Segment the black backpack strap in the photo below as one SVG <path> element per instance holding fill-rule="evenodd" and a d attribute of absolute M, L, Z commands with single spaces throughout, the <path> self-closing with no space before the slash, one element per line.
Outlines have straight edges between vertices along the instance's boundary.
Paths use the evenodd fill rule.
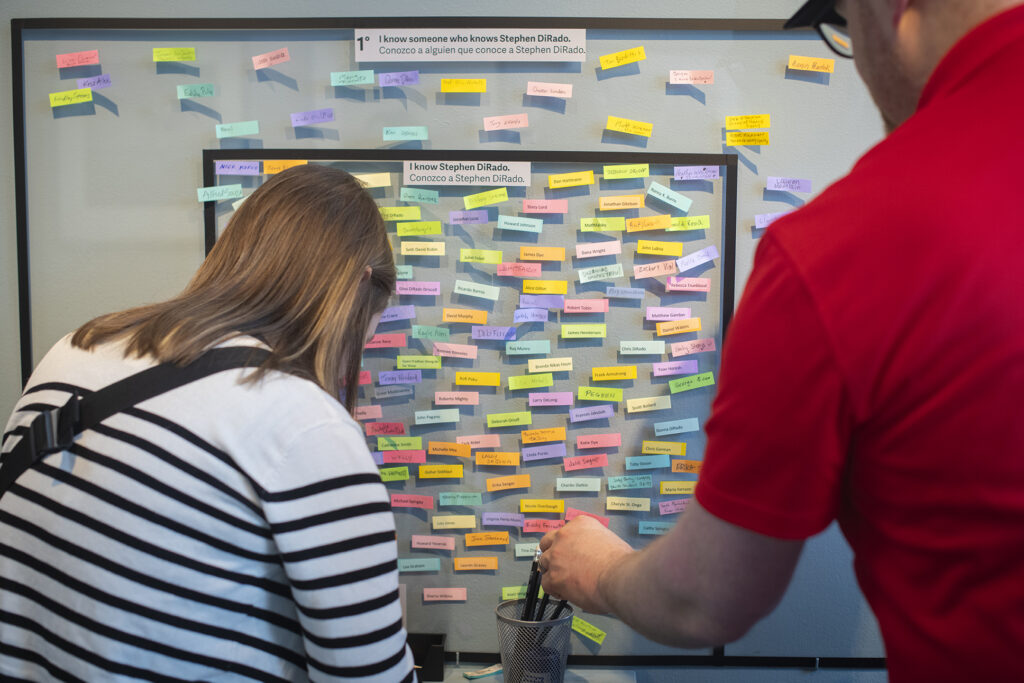
<path fill-rule="evenodd" d="M 8 490 L 17 478 L 45 455 L 66 450 L 78 434 L 94 427 L 109 417 L 156 396 L 207 376 L 226 370 L 261 365 L 271 353 L 259 347 L 236 346 L 211 349 L 186 366 L 163 363 L 127 377 L 84 397 L 73 395 L 63 406 L 42 412 L 33 420 L 17 445 L 4 457 L 0 467 L 0 498 Z"/>

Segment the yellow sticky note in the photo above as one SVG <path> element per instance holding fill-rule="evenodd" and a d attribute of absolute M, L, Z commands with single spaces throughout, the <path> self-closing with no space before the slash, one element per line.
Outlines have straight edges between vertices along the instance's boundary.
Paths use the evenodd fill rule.
<path fill-rule="evenodd" d="M 656 323 L 656 332 L 657 336 L 662 336 L 700 331 L 702 329 L 701 324 L 701 319 L 697 317 L 678 320 L 662 322 Z"/>
<path fill-rule="evenodd" d="M 387 187 L 391 186 L 391 174 L 387 172 L 381 173 L 359 174 L 353 174 L 353 177 L 363 184 L 364 187 L 368 188 Z"/>
<path fill-rule="evenodd" d="M 532 424 L 532 413 L 529 411 L 516 411 L 518 412 L 496 413 L 488 414 L 486 418 L 488 428 L 497 428 L 515 426 L 528 426 Z"/>
<path fill-rule="evenodd" d="M 502 263 L 503 259 L 503 252 L 500 250 L 492 250 L 461 248 L 459 261 L 473 263 L 490 264 L 494 265 Z"/>
<path fill-rule="evenodd" d="M 520 246 L 520 260 L 529 261 L 565 261 L 565 247 L 549 247 L 527 246 Z"/>
<path fill-rule="evenodd" d="M 622 402 L 623 390 L 618 388 L 592 387 L 578 387 L 577 397 L 582 400 Z"/>
<path fill-rule="evenodd" d="M 827 73 L 834 73 L 835 65 L 835 59 L 827 58 L 819 58 L 790 55 L 787 65 L 789 69 Z"/>
<path fill-rule="evenodd" d="M 759 128 L 768 128 L 771 126 L 770 115 L 764 114 L 762 115 L 750 115 L 730 116 L 726 117 L 726 130 L 741 130 Z"/>
<path fill-rule="evenodd" d="M 572 371 L 573 367 L 573 360 L 570 356 L 566 358 L 554 358 L 528 359 L 528 372 L 532 373 L 537 372 L 547 372 Z"/>
<path fill-rule="evenodd" d="M 487 91 L 487 82 L 486 78 L 443 78 L 441 81 L 441 93 L 482 93 Z"/>
<path fill-rule="evenodd" d="M 554 441 L 566 441 L 566 427 L 558 427 L 556 428 L 546 428 L 530 430 L 524 430 L 521 434 L 521 439 L 524 444 L 533 443 L 538 443 Z"/>
<path fill-rule="evenodd" d="M 400 370 L 405 369 L 438 369 L 442 367 L 442 356 L 410 355 L 399 355 L 396 359 L 396 368 Z"/>
<path fill-rule="evenodd" d="M 476 527 L 476 519 L 475 515 L 442 515 L 433 517 L 432 522 L 432 528 L 436 530 L 439 529 L 472 529 Z"/>
<path fill-rule="evenodd" d="M 421 220 L 421 207 L 417 206 L 397 207 L 385 207 L 381 206 L 379 210 L 384 221 L 417 221 Z"/>
<path fill-rule="evenodd" d="M 605 55 L 599 57 L 599 62 L 602 69 L 607 69 L 647 59 L 643 45 L 637 47 Z"/>
<path fill-rule="evenodd" d="M 674 256 L 678 257 L 682 256 L 683 248 L 683 243 L 645 240 L 639 240 L 637 244 L 637 253 L 642 254 L 655 255 Z"/>
<path fill-rule="evenodd" d="M 486 480 L 486 490 L 489 492 L 522 488 L 530 488 L 531 483 L 529 474 L 522 474 L 500 477 L 490 478 Z"/>
<path fill-rule="evenodd" d="M 697 485 L 697 481 L 662 481 L 660 484 L 660 494 L 686 495 L 693 494 Z"/>
<path fill-rule="evenodd" d="M 686 450 L 686 443 L 680 442 L 654 441 L 652 440 L 642 440 L 642 454 L 664 454 L 680 456 L 684 455 Z"/>
<path fill-rule="evenodd" d="M 396 227 L 398 237 L 413 236 L 438 235 L 443 234 L 442 225 L 441 221 L 420 221 L 399 222 Z"/>
<path fill-rule="evenodd" d="M 648 511 L 650 511 L 650 498 L 634 498 L 628 497 L 608 496 L 606 499 L 606 510 Z"/>
<path fill-rule="evenodd" d="M 483 310 L 442 308 L 442 322 L 465 323 L 483 325 L 487 324 L 488 312 Z M 492 386 L 498 386 L 497 382 Z"/>
<path fill-rule="evenodd" d="M 465 534 L 465 542 L 467 547 L 476 546 L 507 545 L 509 542 L 509 531 L 502 531 L 500 532 L 485 532 L 469 533 Z"/>
<path fill-rule="evenodd" d="M 667 214 L 662 215 L 646 216 L 626 219 L 626 232 L 632 232 L 654 230 L 666 230 L 671 227 L 671 216 Z"/>
<path fill-rule="evenodd" d="M 93 101 L 92 88 L 82 88 L 64 91 L 49 93 L 50 108 Z"/>
<path fill-rule="evenodd" d="M 603 196 L 599 198 L 599 210 L 605 211 L 610 210 L 615 210 L 641 208 L 644 207 L 645 197 L 642 193 L 638 195 L 627 195 Z"/>
<path fill-rule="evenodd" d="M 589 323 L 587 324 L 565 324 L 561 325 L 561 338 L 565 339 L 596 338 L 607 338 L 607 324 L 603 323 Z"/>
<path fill-rule="evenodd" d="M 606 180 L 613 179 L 642 178 L 649 177 L 649 164 L 626 164 L 624 165 L 605 165 L 603 168 L 603 175 Z"/>
<path fill-rule="evenodd" d="M 574 615 L 572 622 L 572 630 L 601 645 L 606 636 L 606 632 Z"/>
<path fill-rule="evenodd" d="M 307 165 L 309 161 L 303 160 L 263 160 L 263 174 L 270 175 L 276 174 L 288 169 L 296 166 Z"/>
<path fill-rule="evenodd" d="M 461 386 L 500 386 L 500 372 L 461 371 L 456 373 L 455 384 Z"/>
<path fill-rule="evenodd" d="M 453 567 L 454 571 L 467 571 L 498 570 L 498 560 L 497 556 L 491 556 L 489 557 L 475 557 L 461 558 L 459 557 L 453 558 Z"/>
<path fill-rule="evenodd" d="M 196 58 L 196 48 L 152 48 L 153 62 L 180 61 L 194 61 Z"/>
<path fill-rule="evenodd" d="M 618 132 L 636 135 L 646 137 L 651 137 L 653 130 L 653 124 L 651 123 L 617 117 L 609 115 L 607 119 L 606 129 Z"/>
<path fill-rule="evenodd" d="M 539 388 L 553 386 L 553 375 L 550 373 L 540 373 L 508 377 L 508 389 L 513 390 Z"/>
<path fill-rule="evenodd" d="M 770 144 L 770 137 L 769 132 L 750 132 L 745 131 L 741 132 L 726 132 L 726 146 L 758 146 Z"/>
<path fill-rule="evenodd" d="M 592 367 L 592 381 L 628 380 L 637 378 L 637 366 L 624 366 Z"/>
<path fill-rule="evenodd" d="M 567 294 L 568 286 L 568 281 L 564 280 L 523 280 L 522 285 L 522 289 L 523 293 L 532 294 Z"/>
<path fill-rule="evenodd" d="M 507 188 L 502 187 L 466 196 L 463 198 L 465 210 L 474 209 L 479 207 L 498 203 L 508 201 Z"/>
<path fill-rule="evenodd" d="M 670 396 L 657 396 L 655 397 L 649 397 L 629 399 L 626 402 L 626 409 L 628 413 L 646 412 L 650 411 L 671 409 L 671 400 Z"/>
<path fill-rule="evenodd" d="M 560 174 L 549 174 L 548 177 L 549 188 L 561 188 L 595 184 L 594 175 L 592 170 L 587 171 L 566 173 Z"/>
<path fill-rule="evenodd" d="M 520 452 L 477 451 L 476 456 L 476 464 L 486 466 L 518 466 L 520 463 Z"/>
<path fill-rule="evenodd" d="M 431 465 L 420 465 L 418 469 L 418 476 L 420 479 L 437 478 L 457 478 L 461 479 L 463 476 L 463 465 L 459 464 L 453 465 L 443 465 L 433 464 Z"/>
<path fill-rule="evenodd" d="M 435 242 L 419 241 L 415 242 L 407 241 L 400 242 L 400 251 L 401 255 L 414 256 L 441 256 L 445 255 L 445 242 Z"/>
<path fill-rule="evenodd" d="M 671 223 L 671 227 L 667 230 L 672 231 L 706 230 L 710 229 L 710 215 L 704 215 L 700 216 L 695 216 L 673 217 Z"/>
<path fill-rule="evenodd" d="M 553 513 L 564 513 L 565 503 L 563 500 L 542 499 L 520 499 L 520 512 L 525 513 L 530 512 Z"/>

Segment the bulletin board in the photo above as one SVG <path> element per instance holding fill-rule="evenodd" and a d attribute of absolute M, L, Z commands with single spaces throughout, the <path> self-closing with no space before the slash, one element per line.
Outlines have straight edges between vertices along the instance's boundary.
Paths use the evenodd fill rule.
<path fill-rule="evenodd" d="M 660 494 L 660 481 L 692 481 L 694 475 L 671 472 L 671 460 L 700 460 L 703 435 L 699 431 L 657 435 L 655 424 L 706 418 L 713 385 L 673 391 L 669 383 L 710 372 L 716 379 L 721 336 L 771 216 L 790 210 L 844 172 L 852 159 L 872 141 L 855 135 L 834 135 L 876 115 L 850 64 L 837 63 L 833 73 L 815 73 L 787 67 L 789 55 L 828 56 L 811 32 L 780 32 L 781 21 L 585 18 L 14 20 L 12 26 L 22 367 L 26 374 L 52 342 L 93 315 L 174 295 L 186 284 L 238 199 L 197 203 L 197 190 L 238 184 L 243 198 L 266 177 L 215 174 L 217 161 L 304 161 L 337 164 L 362 175 L 391 174 L 389 185 L 369 188 L 383 208 L 420 207 L 420 218 L 387 222 L 395 243 L 444 241 L 446 254 L 400 257 L 412 277 L 399 283 L 438 283 L 435 294 L 402 293 L 393 307 L 414 306 L 417 318 L 397 318 L 383 324 L 381 335 L 403 335 L 406 347 L 384 346 L 367 351 L 361 407 L 380 406 L 382 416 L 363 423 L 405 422 L 406 436 L 455 444 L 454 434 L 499 434 L 501 453 L 519 452 L 518 472 L 531 474 L 530 493 L 486 494 L 486 479 L 510 474 L 511 465 L 477 465 L 474 458 L 428 454 L 427 465 L 463 465 L 462 481 L 417 478 L 419 463 L 382 463 L 384 469 L 409 468 L 410 479 L 387 482 L 394 495 L 432 495 L 434 509 L 396 507 L 403 560 L 439 559 L 446 568 L 456 557 L 498 556 L 498 570 L 402 572 L 408 587 L 411 629 L 449 634 L 449 651 L 495 653 L 492 606 L 502 590 L 524 583 L 528 564 L 514 547 L 539 536 L 481 522 L 483 512 L 518 514 L 519 498 L 560 499 L 609 521 L 638 547 L 654 536 L 640 533 L 640 521 L 662 522 L 662 515 L 605 509 L 610 476 L 617 486 L 638 484 L 626 477 L 649 474 L 652 494 L 615 488 L 624 498 L 648 498 L 657 503 L 687 495 Z M 809 544 L 789 593 L 777 612 L 737 644 L 712 652 L 684 653 L 646 641 L 609 617 L 586 618 L 608 634 L 601 644 L 583 637 L 573 638 L 576 662 L 878 667 L 884 665 L 877 628 L 851 579 L 848 551 L 833 530 Z M 586 51 L 583 61 L 479 62 L 359 61 L 356 40 L 364 28 L 584 29 Z M 402 201 L 400 177 L 405 161 L 530 162 L 530 183 L 507 187 L 508 200 L 469 209 L 465 197 L 495 189 L 407 184 L 421 200 Z M 601 474 L 566 470 L 526 448 L 550 447 L 555 441 L 524 444 L 520 433 L 565 427 L 566 457 L 577 456 L 577 436 L 621 432 L 622 446 L 602 446 L 610 465 Z M 679 340 L 715 340 L 715 351 L 673 356 L 675 334 L 660 336 L 647 308 L 689 308 L 701 332 L 679 333 Z M 609 217 L 627 219 L 667 215 L 670 221 L 708 215 L 707 227 L 658 233 L 590 230 L 581 221 Z M 550 341 L 549 358 L 573 357 L 573 370 L 553 370 L 551 386 L 509 389 L 508 378 L 548 374 L 528 372 L 539 356 L 513 350 L 537 350 Z M 540 261 L 540 278 L 499 275 L 485 252 L 502 251 L 501 263 L 532 263 L 521 247 L 565 249 L 564 261 Z M 643 441 L 686 442 L 686 457 L 671 455 L 668 471 L 625 470 L 626 459 L 664 455 L 643 452 Z M 572 394 L 574 405 L 534 406 L 531 424 L 486 427 L 486 416 L 527 412 L 530 393 Z M 636 279 L 635 266 L 670 262 L 715 246 L 719 254 L 690 271 Z M 738 144 L 726 117 L 769 115 L 770 144 Z M 479 327 L 515 327 L 516 339 L 473 337 L 474 322 L 444 322 L 444 308 L 486 311 L 489 322 Z M 521 296 L 607 299 L 608 311 L 570 313 L 545 306 L 522 306 Z M 48 96 L 75 88 L 78 79 L 111 79 L 93 92 L 93 101 L 50 107 Z M 500 386 L 470 389 L 451 377 L 495 362 Z M 465 548 L 464 533 L 510 531 L 504 550 Z M 423 587 L 466 587 L 469 600 L 426 605 L 421 603 Z M 420 370 L 420 382 L 407 394 L 380 386 L 380 373 Z M 411 548 L 411 535 L 454 535 L 461 540 L 455 552 Z M 435 344 L 448 344 L 441 368 L 397 368 L 399 356 L 433 356 Z M 641 208 L 619 211 L 594 210 L 602 195 L 642 195 Z M 622 343 L 666 340 L 666 351 L 658 357 L 621 355 Z M 477 391 L 479 403 L 471 407 L 434 405 L 435 392 Z M 665 291 L 669 276 L 712 280 L 709 293 Z M 433 530 L 433 515 L 475 515 L 476 529 Z M 195 61 L 152 61 L 153 48 L 195 46 Z M 580 270 L 618 264 L 624 269 L 620 280 L 580 282 Z M 611 417 L 573 423 L 567 411 L 586 405 L 612 405 Z M 56 67 L 53 55 L 99 50 L 99 64 Z M 416 425 L 416 413 L 458 408 L 458 431 L 449 422 Z M 556 491 L 559 478 L 599 478 L 600 492 Z M 671 83 L 670 71 L 693 69 L 714 71 L 714 83 Z M 594 184 L 549 188 L 549 176 L 594 171 Z M 567 294 L 525 293 L 525 280 L 566 281 Z M 682 244 L 682 256 L 638 253 L 641 240 Z M 694 203 L 687 210 L 648 195 L 653 181 Z M 593 380 L 593 369 L 636 365 L 637 378 Z M 570 98 L 528 92 L 530 82 L 560 83 L 573 86 Z M 605 178 L 605 166 L 649 165 L 649 176 Z M 672 408 L 631 412 L 627 400 L 669 397 Z M 442 80 L 486 80 L 486 90 L 446 93 Z M 676 166 L 719 169 L 720 178 L 675 179 Z M 567 200 L 566 213 L 533 213 L 523 201 Z M 697 373 L 654 375 L 654 364 L 697 362 Z M 489 128 L 484 118 L 528 115 L 528 125 L 508 129 Z M 577 256 L 576 247 L 621 241 L 621 253 Z M 645 48 L 641 58 L 604 68 L 600 57 Z M 486 211 L 486 224 L 450 222 L 452 212 Z M 371 83 L 333 83 L 334 74 L 373 71 Z M 416 72 L 417 81 L 382 85 L 379 74 Z M 514 321 L 517 309 L 545 309 L 547 319 Z M 441 235 L 399 224 L 441 222 Z M 806 179 L 808 186 L 771 184 L 770 177 Z M 473 499 L 440 494 L 483 493 L 479 507 Z M 579 397 L 579 387 L 607 390 Z M 427 415 L 426 420 L 448 419 L 451 413 Z M 458 358 L 477 347 L 477 359 Z M 288 59 L 280 62 L 280 48 L 289 47 Z"/>

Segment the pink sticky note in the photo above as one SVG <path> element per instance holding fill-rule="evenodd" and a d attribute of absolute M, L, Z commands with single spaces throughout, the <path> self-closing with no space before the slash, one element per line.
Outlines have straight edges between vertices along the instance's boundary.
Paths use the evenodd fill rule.
<path fill-rule="evenodd" d="M 673 274 L 677 272 L 676 260 L 666 260 L 647 264 L 635 265 L 633 269 L 633 277 L 639 279 Z"/>
<path fill-rule="evenodd" d="M 714 84 L 714 70 L 670 70 L 670 75 L 669 84 L 680 84 L 703 85 Z"/>
<path fill-rule="evenodd" d="M 568 314 L 571 313 L 599 313 L 608 312 L 609 308 L 609 303 L 608 299 L 600 298 L 602 299 L 565 299 L 564 302 L 563 312 Z"/>
<path fill-rule="evenodd" d="M 574 404 L 574 396 L 572 392 L 533 392 L 529 394 L 528 405 L 532 407 L 541 406 L 565 406 Z"/>
<path fill-rule="evenodd" d="M 707 352 L 716 350 L 715 340 L 711 338 L 698 339 L 670 344 L 671 353 L 673 357 L 697 353 Z"/>
<path fill-rule="evenodd" d="M 478 347 L 474 345 L 470 345 L 441 342 L 433 342 L 433 355 L 438 356 L 471 359 L 476 359 L 478 354 Z"/>
<path fill-rule="evenodd" d="M 479 392 L 469 391 L 436 391 L 434 397 L 434 403 L 437 405 L 479 405 Z"/>
<path fill-rule="evenodd" d="M 433 496 L 396 493 L 392 493 L 390 499 L 392 507 L 403 507 L 427 509 L 433 509 L 434 505 L 434 501 Z"/>
<path fill-rule="evenodd" d="M 529 81 L 527 85 L 526 95 L 538 96 L 568 98 L 572 98 L 572 84 L 536 82 Z"/>
<path fill-rule="evenodd" d="M 610 522 L 610 518 L 606 517 L 569 507 L 566 507 L 565 518 L 567 522 L 579 516 L 586 516 L 591 517 L 601 522 L 604 526 L 608 527 Z"/>
<path fill-rule="evenodd" d="M 501 263 L 497 265 L 497 275 L 502 276 L 522 277 L 531 278 L 540 278 L 542 271 L 542 264 L 538 262 L 524 263 L 512 262 L 514 263 Z"/>
<path fill-rule="evenodd" d="M 384 463 L 393 464 L 424 464 L 426 461 L 426 450 L 389 450 L 384 452 L 382 458 Z"/>
<path fill-rule="evenodd" d="M 411 535 L 411 548 L 416 549 L 420 549 L 455 550 L 455 537 L 450 536 L 418 535 Z"/>
<path fill-rule="evenodd" d="M 553 199 L 549 200 L 535 199 L 523 199 L 522 213 L 540 213 L 563 214 L 568 213 L 568 199 Z"/>
<path fill-rule="evenodd" d="M 678 513 L 684 511 L 690 499 L 674 499 L 676 500 L 663 501 L 658 503 L 659 509 L 659 514 L 664 515 Z"/>
<path fill-rule="evenodd" d="M 400 295 L 440 295 L 441 291 L 440 282 L 413 281 L 409 280 L 400 280 L 396 282 L 396 293 Z"/>
<path fill-rule="evenodd" d="M 460 588 L 423 588 L 423 598 L 424 602 L 444 601 L 467 601 L 467 588 L 462 587 Z"/>
<path fill-rule="evenodd" d="M 60 54 L 56 55 L 56 63 L 58 68 L 66 68 L 85 65 L 99 64 L 99 59 L 98 50 L 92 50 L 70 53 Z"/>
<path fill-rule="evenodd" d="M 594 243 L 578 243 L 575 248 L 577 258 L 588 258 L 607 255 L 621 254 L 622 241 L 613 240 Z"/>
<path fill-rule="evenodd" d="M 286 62 L 290 60 L 289 52 L 287 47 L 277 50 L 252 57 L 253 67 L 257 70 L 269 67 L 281 63 Z"/>
<path fill-rule="evenodd" d="M 565 520 L 530 519 L 524 519 L 523 528 L 524 533 L 544 533 L 561 528 L 565 524 Z"/>
<path fill-rule="evenodd" d="M 473 448 L 500 448 L 500 435 L 496 434 L 486 434 L 482 435 L 456 436 L 456 442 L 462 444 L 468 444 Z"/>
<path fill-rule="evenodd" d="M 405 427 L 404 423 L 396 422 L 373 422 L 364 424 L 364 430 L 367 436 L 388 436 L 405 435 Z"/>
<path fill-rule="evenodd" d="M 578 449 L 619 447 L 621 444 L 621 433 L 609 433 L 605 434 L 578 435 L 576 445 Z"/>
<path fill-rule="evenodd" d="M 669 277 L 666 286 L 666 291 L 691 292 L 710 292 L 711 286 L 711 282 L 710 278 L 674 277 Z"/>
<path fill-rule="evenodd" d="M 647 307 L 645 313 L 645 319 L 648 321 L 653 321 L 657 322 L 687 319 L 691 317 L 691 308 L 661 307 Z"/>
<path fill-rule="evenodd" d="M 367 370 L 363 370 L 365 371 L 360 371 L 359 375 L 358 384 L 363 385 L 372 383 L 371 372 Z"/>
<path fill-rule="evenodd" d="M 369 342 L 367 342 L 364 348 L 368 349 L 391 348 L 401 348 L 406 346 L 406 337 L 404 333 L 392 333 L 388 334 L 377 334 L 373 336 Z"/>
<path fill-rule="evenodd" d="M 382 418 L 382 406 L 378 405 L 371 405 L 367 406 L 356 406 L 353 417 L 357 420 L 377 419 Z"/>
<path fill-rule="evenodd" d="M 483 117 L 484 131 L 490 131 L 528 127 L 529 125 L 527 112 L 521 114 L 507 115 L 488 117 Z"/>
<path fill-rule="evenodd" d="M 563 460 L 564 467 L 566 471 L 572 471 L 600 467 L 606 467 L 608 464 L 607 453 L 569 457 Z"/>

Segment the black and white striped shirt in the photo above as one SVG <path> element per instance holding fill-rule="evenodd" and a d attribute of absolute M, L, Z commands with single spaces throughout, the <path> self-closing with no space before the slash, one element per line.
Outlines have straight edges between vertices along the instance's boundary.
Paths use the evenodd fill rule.
<path fill-rule="evenodd" d="M 377 683 L 415 680 L 399 603 L 394 522 L 386 493 L 358 426 L 338 402 L 310 381 L 273 372 L 257 384 L 238 384 L 246 369 L 223 371 L 151 399 L 80 435 L 68 451 L 46 456 L 40 465 L 22 475 L 0 501 L 0 675 L 26 680 L 277 681 L 353 681 Z M 152 365 L 148 359 L 123 359 L 121 344 L 106 344 L 90 352 L 73 348 L 66 336 L 40 362 L 6 429 L 2 452 L 9 451 L 38 411 L 64 404 L 73 389 L 87 394 Z M 231 344 L 255 344 L 255 339 L 239 339 Z"/>

